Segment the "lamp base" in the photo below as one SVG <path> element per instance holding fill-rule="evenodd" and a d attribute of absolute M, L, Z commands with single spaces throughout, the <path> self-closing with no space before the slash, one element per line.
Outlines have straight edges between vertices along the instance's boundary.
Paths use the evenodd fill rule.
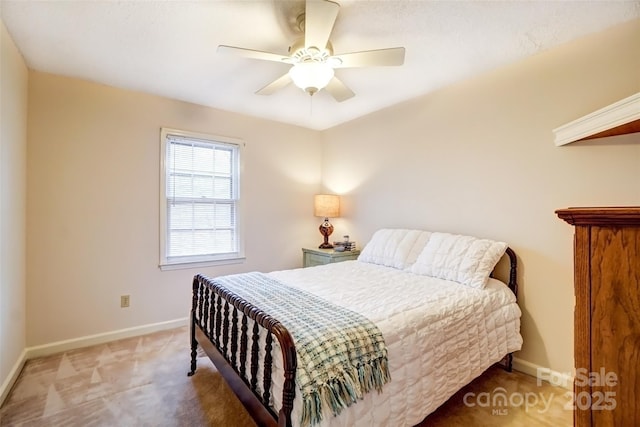
<path fill-rule="evenodd" d="M 319 230 L 322 235 L 323 235 L 324 239 L 323 243 L 318 247 L 321 249 L 331 249 L 334 247 L 331 243 L 330 245 L 328 238 L 332 233 L 334 229 L 334 228 L 327 218 L 325 218 L 324 222 L 319 226 Z"/>

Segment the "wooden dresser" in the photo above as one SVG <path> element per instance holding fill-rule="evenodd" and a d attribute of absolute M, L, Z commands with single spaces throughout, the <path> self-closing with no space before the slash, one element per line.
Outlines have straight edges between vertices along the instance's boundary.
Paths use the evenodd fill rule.
<path fill-rule="evenodd" d="M 576 377 L 574 384 L 574 426 L 640 426 L 640 207 L 611 207 L 607 208 L 572 208 L 555 211 L 559 217 L 575 227 L 574 260 L 575 293 L 576 297 L 574 346 Z"/>

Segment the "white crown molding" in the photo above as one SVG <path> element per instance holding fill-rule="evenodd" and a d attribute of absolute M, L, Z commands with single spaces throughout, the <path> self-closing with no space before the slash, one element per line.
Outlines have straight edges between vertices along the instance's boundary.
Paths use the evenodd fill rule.
<path fill-rule="evenodd" d="M 555 137 L 555 145 L 559 146 L 571 143 L 581 139 L 616 127 L 640 119 L 640 92 L 635 94 L 608 106 L 568 123 L 553 130 Z"/>

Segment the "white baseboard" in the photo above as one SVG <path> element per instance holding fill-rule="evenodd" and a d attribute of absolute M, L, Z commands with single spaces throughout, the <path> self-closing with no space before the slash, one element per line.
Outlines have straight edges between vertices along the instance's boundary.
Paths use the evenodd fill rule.
<path fill-rule="evenodd" d="M 0 387 L 0 407 L 1 407 L 17 379 L 27 359 L 27 351 L 28 350 L 24 349 L 5 380 Z"/>
<path fill-rule="evenodd" d="M 27 360 L 70 350 L 108 342 L 155 332 L 185 326 L 189 324 L 189 317 L 135 327 L 91 335 L 32 347 L 26 348 Z"/>
<path fill-rule="evenodd" d="M 563 373 L 551 370 L 545 367 L 514 357 L 513 360 L 513 369 L 526 374 L 540 379 L 546 382 L 548 382 L 556 386 L 562 387 L 571 391 L 573 390 L 573 383 L 574 379 L 572 373 Z"/>
<path fill-rule="evenodd" d="M 18 377 L 26 361 L 35 358 L 75 349 L 108 342 L 147 334 L 159 331 L 181 327 L 189 324 L 189 317 L 145 325 L 97 334 L 25 348 L 6 379 L 0 387 L 0 407 L 2 405 Z"/>

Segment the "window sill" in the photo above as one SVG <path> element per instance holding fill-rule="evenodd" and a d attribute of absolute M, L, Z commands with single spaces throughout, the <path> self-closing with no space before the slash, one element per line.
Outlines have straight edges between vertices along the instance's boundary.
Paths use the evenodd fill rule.
<path fill-rule="evenodd" d="M 166 271 L 182 269 L 201 268 L 206 267 L 210 267 L 222 265 L 237 264 L 243 263 L 247 259 L 243 256 L 235 258 L 218 260 L 200 261 L 184 261 L 169 263 L 160 264 L 159 267 L 161 271 Z"/>

